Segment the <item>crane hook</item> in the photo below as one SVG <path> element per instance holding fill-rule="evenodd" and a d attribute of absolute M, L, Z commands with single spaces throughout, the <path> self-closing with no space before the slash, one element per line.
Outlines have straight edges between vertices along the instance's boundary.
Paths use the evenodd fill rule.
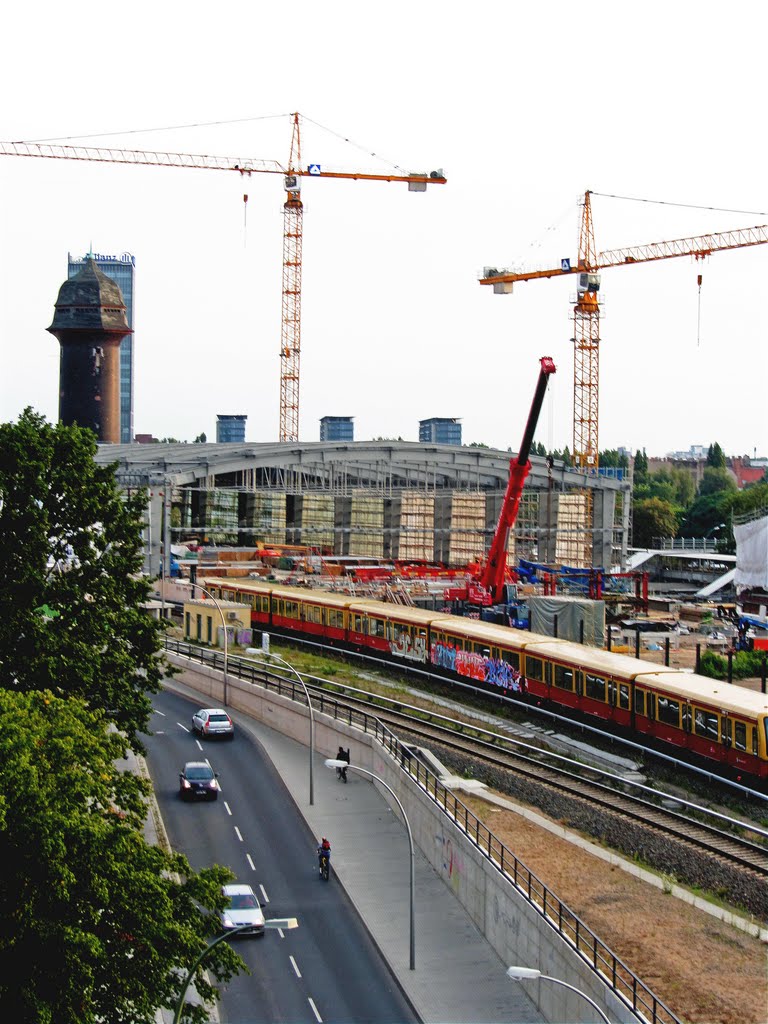
<path fill-rule="evenodd" d="M 703 274 L 698 274 L 697 280 L 698 286 L 698 307 L 697 330 L 697 348 L 700 343 L 700 333 L 701 311 L 701 289 L 703 277 Z"/>

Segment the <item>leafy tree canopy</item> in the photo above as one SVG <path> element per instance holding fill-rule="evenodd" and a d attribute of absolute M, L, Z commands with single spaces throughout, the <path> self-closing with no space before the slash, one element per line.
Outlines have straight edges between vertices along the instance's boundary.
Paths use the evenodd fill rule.
<path fill-rule="evenodd" d="M 141 528 L 147 495 L 121 496 L 115 481 L 114 468 L 95 464 L 96 443 L 93 433 L 78 427 L 52 426 L 28 408 L 15 424 L 0 424 L 0 576 L 5 584 L 0 590 L 0 688 L 21 692 L 49 690 L 60 696 L 81 696 L 92 710 L 103 710 L 137 749 L 142 749 L 136 733 L 146 729 L 151 706 L 148 695 L 158 691 L 165 667 L 158 655 L 162 625 L 139 606 L 148 598 L 149 586 L 139 573 L 142 567 Z"/>
<path fill-rule="evenodd" d="M 230 870 L 219 866 L 193 874 L 186 858 L 147 844 L 142 835 L 147 784 L 136 775 L 116 767 L 126 750 L 125 738 L 110 728 L 103 713 L 90 711 L 80 698 L 61 699 L 50 692 L 14 693 L 0 690 L 0 861 L 3 865 L 0 889 L 0 999 L 4 1020 L 25 1024 L 155 1024 L 157 1007 L 175 1008 L 185 975 L 216 929 L 216 911 L 222 908 L 221 885 L 232 879 Z M 207 957 L 204 965 L 225 981 L 244 966 L 228 944 L 222 943 Z M 213 989 L 199 971 L 194 984 L 204 1000 L 215 998 Z M 209 1019 L 200 1005 L 188 1011 L 185 1020 L 201 1022 Z"/>
<path fill-rule="evenodd" d="M 653 497 L 657 497 L 682 509 L 691 503 L 695 494 L 695 487 L 692 476 L 686 470 L 674 467 L 660 469 L 653 473 L 647 473 L 640 481 L 635 483 L 634 496 L 636 500 Z"/>
<path fill-rule="evenodd" d="M 636 484 L 645 480 L 648 474 L 648 459 L 644 448 L 643 450 L 636 453 L 634 459 L 634 479 Z"/>
<path fill-rule="evenodd" d="M 735 493 L 738 487 L 725 467 L 714 467 L 709 465 L 704 469 L 698 491 L 700 497 L 719 492 L 724 492 Z"/>
<path fill-rule="evenodd" d="M 670 503 L 659 498 L 654 497 L 635 501 L 633 508 L 633 541 L 635 546 L 647 548 L 652 546 L 654 538 L 661 537 L 672 537 L 676 535 L 678 523 L 675 507 Z"/>

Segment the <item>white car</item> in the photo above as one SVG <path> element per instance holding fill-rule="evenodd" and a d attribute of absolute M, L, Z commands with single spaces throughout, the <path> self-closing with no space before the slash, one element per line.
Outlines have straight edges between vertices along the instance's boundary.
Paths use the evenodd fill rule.
<path fill-rule="evenodd" d="M 223 886 L 222 891 L 229 901 L 229 905 L 221 912 L 221 926 L 225 932 L 237 928 L 243 928 L 237 934 L 262 936 L 265 931 L 265 919 L 259 901 L 250 885 L 244 884 L 231 884 Z"/>
<path fill-rule="evenodd" d="M 216 736 L 234 739 L 234 725 L 230 716 L 223 708 L 204 708 L 197 711 L 192 717 L 193 730 L 203 738 Z"/>

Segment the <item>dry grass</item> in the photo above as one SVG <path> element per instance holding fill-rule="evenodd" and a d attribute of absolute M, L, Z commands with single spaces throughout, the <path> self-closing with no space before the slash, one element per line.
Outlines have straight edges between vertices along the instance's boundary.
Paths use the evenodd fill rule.
<path fill-rule="evenodd" d="M 608 945 L 667 1006 L 688 1024 L 768 1024 L 768 946 L 706 913 L 694 908 L 540 828 L 511 811 L 495 807 L 478 798 L 461 795 L 463 799 L 503 843 Z"/>

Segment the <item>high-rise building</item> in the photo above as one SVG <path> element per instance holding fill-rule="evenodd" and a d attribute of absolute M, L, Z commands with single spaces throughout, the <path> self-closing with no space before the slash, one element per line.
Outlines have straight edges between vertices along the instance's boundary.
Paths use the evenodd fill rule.
<path fill-rule="evenodd" d="M 321 418 L 320 423 L 320 441 L 354 441 L 354 434 L 353 417 L 346 417 L 326 416 Z"/>
<path fill-rule="evenodd" d="M 462 431 L 460 419 L 455 418 L 432 418 L 419 421 L 419 443 L 433 443 L 455 445 L 461 446 L 462 442 Z"/>
<path fill-rule="evenodd" d="M 243 443 L 245 440 L 245 427 L 247 415 L 233 415 L 217 414 L 216 437 L 217 443 Z"/>
<path fill-rule="evenodd" d="M 123 252 L 120 256 L 88 253 L 84 258 L 74 258 L 68 253 L 68 279 L 74 278 L 82 269 L 87 259 L 91 259 L 102 273 L 118 284 L 124 301 L 128 326 L 133 330 L 134 316 L 135 257 L 127 252 Z M 120 434 L 119 443 L 131 443 L 134 438 L 134 347 L 133 334 L 128 334 L 122 341 L 120 347 Z"/>

